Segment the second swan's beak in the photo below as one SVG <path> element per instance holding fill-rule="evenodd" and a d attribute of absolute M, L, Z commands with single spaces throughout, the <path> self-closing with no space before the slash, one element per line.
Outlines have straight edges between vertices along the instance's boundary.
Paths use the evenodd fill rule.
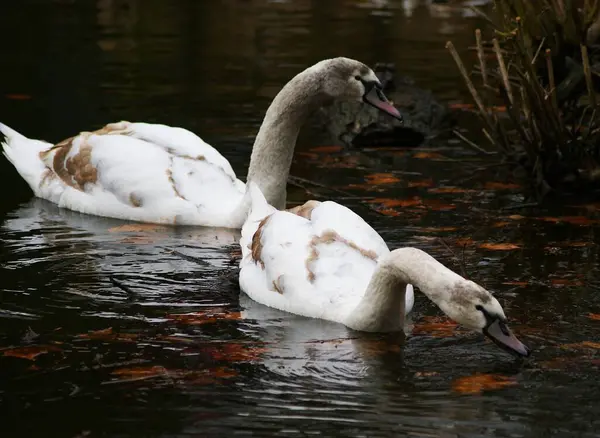
<path fill-rule="evenodd" d="M 403 118 L 399 111 L 391 104 L 383 93 L 381 85 L 375 82 L 368 83 L 364 83 L 365 87 L 365 93 L 363 96 L 363 101 L 401 121 L 403 121 Z"/>
<path fill-rule="evenodd" d="M 518 356 L 528 357 L 530 354 L 529 348 L 519 341 L 504 322 L 499 319 L 496 319 L 483 329 L 483 333 L 499 346 L 509 352 Z"/>

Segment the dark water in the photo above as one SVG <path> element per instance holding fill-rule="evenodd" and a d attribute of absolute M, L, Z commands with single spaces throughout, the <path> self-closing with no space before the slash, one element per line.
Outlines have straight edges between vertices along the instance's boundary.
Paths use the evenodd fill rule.
<path fill-rule="evenodd" d="M 5 160 L 1 161 L 2 192 L 0 234 L 0 404 L 2 436 L 253 436 L 566 437 L 599 437 L 600 295 L 597 227 L 599 206 L 550 206 L 545 209 L 500 210 L 523 201 L 519 189 L 507 184 L 505 171 L 453 141 L 428 149 L 343 150 L 323 144 L 302 143 L 291 173 L 320 185 L 290 186 L 292 201 L 311 197 L 332 198 L 358 211 L 382 234 L 391 248 L 409 244 L 427 250 L 457 271 L 463 263 L 469 276 L 494 292 L 503 304 L 515 332 L 536 351 L 530 361 L 520 364 L 483 339 L 451 324 L 420 294 L 407 337 L 356 334 L 339 325 L 287 315 L 252 303 L 236 287 L 237 234 L 228 231 L 134 225 L 71 213 L 34 198 Z M 269 100 L 290 76 L 319 59 L 343 54 L 368 62 L 391 61 L 446 102 L 468 100 L 443 43 L 450 37 L 458 47 L 467 48 L 479 23 L 454 3 L 427 7 L 427 1 L 108 0 L 88 1 L 28 0 L 4 5 L 0 16 L 1 40 L 0 120 L 30 136 L 54 140 L 119 119 L 159 122 L 190 128 L 219 148 L 243 177 L 253 138 Z"/>

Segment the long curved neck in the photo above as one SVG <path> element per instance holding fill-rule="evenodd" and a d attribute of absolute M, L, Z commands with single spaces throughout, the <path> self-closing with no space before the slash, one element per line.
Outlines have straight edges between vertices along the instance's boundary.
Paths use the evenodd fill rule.
<path fill-rule="evenodd" d="M 407 284 L 412 284 L 439 306 L 448 300 L 450 291 L 454 289 L 457 282 L 466 282 L 463 278 L 443 265 L 425 252 L 415 248 L 401 248 L 391 252 L 380 260 L 363 297 L 359 303 L 349 316 L 345 324 L 355 330 L 368 331 L 393 331 L 402 330 L 404 325 L 405 305 L 405 290 Z"/>
<path fill-rule="evenodd" d="M 268 109 L 254 144 L 249 167 L 247 181 L 253 181 L 259 186 L 269 204 L 279 209 L 285 208 L 286 198 L 286 185 L 297 139 L 301 126 L 311 112 L 324 103 L 325 97 L 320 92 L 320 70 L 309 68 L 296 76 L 278 93 Z"/>

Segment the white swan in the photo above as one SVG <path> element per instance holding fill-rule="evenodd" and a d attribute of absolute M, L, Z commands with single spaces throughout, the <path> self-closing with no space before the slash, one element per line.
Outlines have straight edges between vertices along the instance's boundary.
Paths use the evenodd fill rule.
<path fill-rule="evenodd" d="M 248 202 L 244 197 L 245 184 L 237 178 L 228 161 L 216 150 L 190 131 L 157 124 L 121 122 L 110 124 L 95 132 L 84 132 L 54 145 L 41 141 L 29 139 L 1 123 L 0 130 L 6 138 L 3 144 L 4 154 L 30 186 L 35 195 L 69 209 L 84 213 L 121 219 L 168 224 L 195 225 L 240 228 L 247 214 Z M 380 83 L 372 70 L 358 61 L 346 58 L 334 58 L 317 63 L 294 77 L 277 95 L 268 109 L 254 144 L 247 180 L 256 182 L 272 205 L 280 209 L 285 207 L 287 179 L 299 130 L 308 115 L 320 106 L 335 99 L 362 100 L 397 118 L 402 118 L 382 93 Z"/>
<path fill-rule="evenodd" d="M 240 263 L 240 287 L 250 298 L 264 305 L 303 316 L 334 321 L 359 331 L 378 332 L 399 331 L 403 329 L 405 314 L 411 309 L 414 298 L 411 284 L 416 286 L 450 317 L 462 325 L 485 334 L 499 345 L 519 355 L 528 356 L 529 350 L 510 331 L 506 325 L 506 317 L 500 304 L 487 290 L 451 271 L 425 252 L 415 248 L 402 248 L 390 252 L 382 238 L 361 218 L 349 209 L 334 202 L 309 201 L 305 204 L 288 211 L 278 211 L 268 204 L 257 186 L 250 182 L 251 210 L 243 227 L 240 243 L 243 257 Z"/>

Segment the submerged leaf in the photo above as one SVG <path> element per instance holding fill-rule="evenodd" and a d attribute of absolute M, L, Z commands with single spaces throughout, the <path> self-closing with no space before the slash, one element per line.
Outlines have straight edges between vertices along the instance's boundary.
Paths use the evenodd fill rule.
<path fill-rule="evenodd" d="M 479 245 L 479 248 L 484 249 L 501 251 L 519 249 L 520 247 L 519 245 L 510 243 L 484 243 Z"/>
<path fill-rule="evenodd" d="M 164 232 L 168 230 L 167 227 L 161 225 L 148 223 L 140 223 L 138 224 L 127 224 L 115 227 L 109 228 L 108 231 L 111 232 Z"/>
<path fill-rule="evenodd" d="M 217 309 L 215 310 L 210 310 L 194 312 L 182 314 L 171 314 L 166 316 L 167 319 L 173 320 L 190 325 L 199 325 L 217 322 L 223 320 L 237 320 L 241 319 L 241 312 L 230 312 L 223 310 Z"/>
<path fill-rule="evenodd" d="M 34 361 L 37 357 L 41 355 L 46 354 L 52 351 L 60 351 L 60 348 L 50 345 L 32 345 L 34 346 L 15 347 L 17 348 L 7 349 L 2 351 L 2 355 L 6 357 L 12 357 Z"/>
<path fill-rule="evenodd" d="M 517 184 L 512 183 L 494 182 L 486 182 L 485 184 L 485 188 L 491 190 L 505 190 L 518 189 L 521 187 Z"/>
<path fill-rule="evenodd" d="M 517 384 L 516 378 L 501 375 L 491 374 L 476 374 L 474 375 L 460 378 L 454 381 L 451 388 L 456 392 L 463 394 L 479 394 L 484 391 L 500 389 L 509 386 L 513 386 Z"/>
<path fill-rule="evenodd" d="M 373 173 L 375 174 L 366 175 L 366 181 L 370 184 L 376 185 L 387 184 L 392 184 L 402 181 L 390 173 Z"/>
<path fill-rule="evenodd" d="M 412 199 L 400 199 L 380 198 L 376 198 L 372 200 L 366 201 L 374 204 L 379 204 L 385 207 L 407 207 L 418 206 L 422 205 L 422 201 L 416 197 Z"/>
<path fill-rule="evenodd" d="M 600 314 L 589 313 L 588 316 L 589 319 L 593 320 L 600 321 Z"/>
<path fill-rule="evenodd" d="M 456 187 L 438 187 L 436 188 L 432 188 L 428 190 L 428 192 L 433 193 L 443 194 L 450 193 L 466 193 L 473 192 L 473 190 Z"/>
<path fill-rule="evenodd" d="M 414 157 L 412 158 L 421 159 L 445 159 L 447 158 L 438 153 L 434 152 L 418 152 L 412 156 Z"/>

